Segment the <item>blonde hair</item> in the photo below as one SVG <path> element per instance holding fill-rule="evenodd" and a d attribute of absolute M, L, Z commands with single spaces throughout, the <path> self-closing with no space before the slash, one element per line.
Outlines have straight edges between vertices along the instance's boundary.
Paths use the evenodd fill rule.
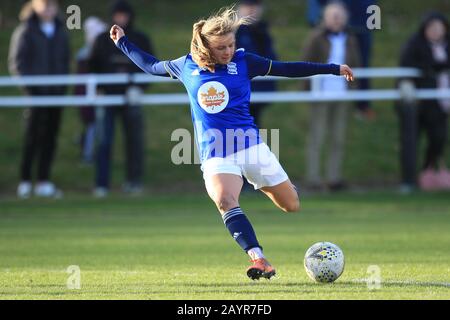
<path fill-rule="evenodd" d="M 236 32 L 240 25 L 249 24 L 253 21 L 248 17 L 239 17 L 238 14 L 233 5 L 233 6 L 223 8 L 205 20 L 204 19 L 200 20 L 193 25 L 193 35 L 191 43 L 191 54 L 193 59 L 200 67 L 205 68 L 214 73 L 216 62 L 211 52 L 209 45 L 212 37 L 217 36 L 222 36 L 231 33 L 236 33 Z"/>
<path fill-rule="evenodd" d="M 31 1 L 27 1 L 22 7 L 19 14 L 19 19 L 20 21 L 24 21 L 26 20 L 32 15 L 33 11 L 32 3 Z"/>

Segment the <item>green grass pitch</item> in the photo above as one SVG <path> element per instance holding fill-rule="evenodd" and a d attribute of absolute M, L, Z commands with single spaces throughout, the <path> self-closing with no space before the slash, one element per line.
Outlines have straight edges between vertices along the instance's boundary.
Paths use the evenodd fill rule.
<path fill-rule="evenodd" d="M 241 205 L 253 223 L 260 241 L 268 257 L 277 269 L 279 275 L 271 280 L 252 281 L 244 275 L 249 260 L 229 235 L 211 201 L 203 195 L 153 196 L 138 198 L 113 197 L 103 201 L 81 196 L 55 201 L 30 200 L 26 201 L 6 200 L 0 201 L 0 299 L 450 299 L 450 196 L 444 193 L 418 194 L 408 197 L 383 193 L 345 194 L 337 196 L 312 196 L 303 198 L 303 211 L 297 214 L 285 214 L 276 209 L 270 201 L 259 195 L 242 195 Z M 303 267 L 303 256 L 308 247 L 318 241 L 332 241 L 344 250 L 346 265 L 343 275 L 333 284 L 316 284 L 308 278 Z M 366 280 L 371 276 L 367 271 L 370 265 L 379 266 L 381 273 L 381 288 L 369 290 Z M 81 289 L 68 289 L 67 283 L 71 276 L 66 270 L 72 264 L 80 267 Z"/>

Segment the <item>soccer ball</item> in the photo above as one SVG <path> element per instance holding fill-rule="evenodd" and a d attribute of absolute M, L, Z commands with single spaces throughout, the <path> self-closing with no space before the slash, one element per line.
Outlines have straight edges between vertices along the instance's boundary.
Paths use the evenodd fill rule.
<path fill-rule="evenodd" d="M 335 244 L 328 242 L 318 242 L 310 247 L 307 251 L 304 258 L 304 266 L 309 277 L 316 282 L 329 283 L 334 282 L 342 273 L 344 269 L 344 256 L 342 250 Z"/>

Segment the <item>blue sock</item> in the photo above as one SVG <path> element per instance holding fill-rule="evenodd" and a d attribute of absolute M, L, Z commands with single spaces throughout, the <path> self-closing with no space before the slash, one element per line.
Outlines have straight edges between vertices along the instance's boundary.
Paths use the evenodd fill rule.
<path fill-rule="evenodd" d="M 242 211 L 240 207 L 236 207 L 226 212 L 222 217 L 225 224 L 230 233 L 236 241 L 241 247 L 245 252 L 255 247 L 261 247 L 258 242 L 253 228 L 250 222 Z"/>

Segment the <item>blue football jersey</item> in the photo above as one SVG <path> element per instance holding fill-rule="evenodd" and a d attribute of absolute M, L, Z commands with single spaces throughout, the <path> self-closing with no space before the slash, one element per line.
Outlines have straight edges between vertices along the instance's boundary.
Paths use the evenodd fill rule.
<path fill-rule="evenodd" d="M 199 67 L 192 58 L 190 54 L 186 56 L 181 72 L 173 75 L 181 80 L 187 90 L 189 97 L 196 141 L 201 161 L 213 157 L 224 157 L 241 150 L 248 148 L 261 142 L 257 128 L 249 111 L 250 96 L 251 92 L 247 63 L 244 49 L 238 49 L 231 62 L 226 65 L 217 65 L 214 73 Z M 167 63 L 167 70 L 172 71 L 173 63 Z M 268 70 L 270 61 L 266 62 L 266 73 Z"/>
<path fill-rule="evenodd" d="M 199 67 L 190 54 L 175 60 L 160 61 L 151 55 L 141 50 L 129 41 L 126 37 L 122 37 L 117 43 L 117 47 L 121 49 L 134 63 L 147 73 L 179 79 L 184 84 L 189 96 L 192 119 L 194 126 L 195 138 L 201 161 L 214 157 L 224 157 L 262 142 L 257 128 L 249 111 L 250 97 L 251 93 L 250 82 L 254 77 L 268 75 L 292 77 L 300 77 L 318 74 L 330 74 L 340 75 L 339 65 L 304 62 L 285 62 L 275 61 L 246 52 L 242 49 L 237 49 L 231 61 L 226 65 L 215 65 L 215 73 Z"/>

